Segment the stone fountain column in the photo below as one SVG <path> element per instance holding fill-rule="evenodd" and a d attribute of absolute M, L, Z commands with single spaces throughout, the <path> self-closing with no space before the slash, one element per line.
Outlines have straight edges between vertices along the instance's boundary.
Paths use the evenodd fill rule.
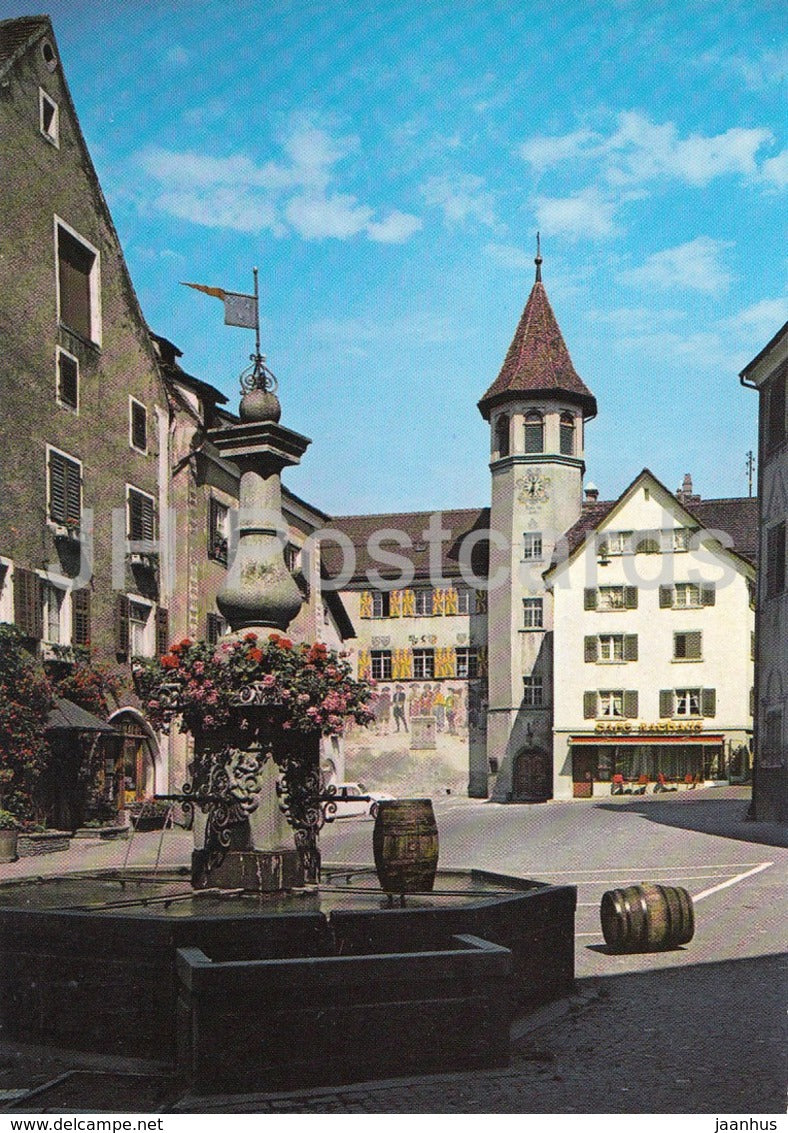
<path fill-rule="evenodd" d="M 285 524 L 281 504 L 281 471 L 286 467 L 298 464 L 311 440 L 280 425 L 281 408 L 270 377 L 259 359 L 240 404 L 240 423 L 211 431 L 208 437 L 224 457 L 236 464 L 240 471 L 239 528 L 237 549 L 216 600 L 218 608 L 230 627 L 230 639 L 252 632 L 265 639 L 272 631 L 285 632 L 302 607 L 303 597 L 284 561 Z M 248 815 L 252 845 L 229 849 L 220 865 L 211 870 L 204 884 L 274 891 L 300 884 L 303 878 L 292 830 L 278 805 L 276 764 L 269 758 L 255 777 L 259 790 L 256 808 Z"/>

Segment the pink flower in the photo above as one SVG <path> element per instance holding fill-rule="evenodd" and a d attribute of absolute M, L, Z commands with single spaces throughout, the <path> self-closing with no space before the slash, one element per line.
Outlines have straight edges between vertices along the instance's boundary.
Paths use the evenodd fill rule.
<path fill-rule="evenodd" d="M 266 674 L 262 679 L 262 685 L 267 688 L 274 686 L 277 682 L 275 674 Z"/>

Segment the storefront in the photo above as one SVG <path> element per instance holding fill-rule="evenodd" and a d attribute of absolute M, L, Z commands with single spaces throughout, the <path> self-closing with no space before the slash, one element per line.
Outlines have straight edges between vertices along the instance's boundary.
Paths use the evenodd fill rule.
<path fill-rule="evenodd" d="M 608 790 L 614 776 L 622 776 L 625 783 L 642 786 L 656 783 L 661 774 L 668 783 L 694 783 L 722 778 L 726 776 L 725 737 L 719 733 L 704 733 L 700 724 L 691 724 L 668 731 L 665 724 L 654 729 L 635 727 L 628 733 L 601 732 L 570 736 L 570 747 L 574 798 L 592 795 L 595 785 Z"/>

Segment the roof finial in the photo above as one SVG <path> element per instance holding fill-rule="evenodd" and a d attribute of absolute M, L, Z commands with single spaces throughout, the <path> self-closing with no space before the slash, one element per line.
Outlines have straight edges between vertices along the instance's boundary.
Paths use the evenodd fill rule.
<path fill-rule="evenodd" d="M 535 282 L 541 282 L 541 265 L 543 261 L 540 249 L 540 233 L 537 231 L 537 253 L 535 259 L 536 271 Z"/>

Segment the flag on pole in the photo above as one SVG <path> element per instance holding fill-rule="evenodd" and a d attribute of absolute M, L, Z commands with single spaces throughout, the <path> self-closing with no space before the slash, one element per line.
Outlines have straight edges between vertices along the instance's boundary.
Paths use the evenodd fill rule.
<path fill-rule="evenodd" d="M 253 295 L 229 292 L 217 287 L 212 287 L 200 284 L 184 282 L 183 285 L 220 299 L 224 302 L 225 314 L 224 319 L 225 325 L 256 329 L 258 324 L 257 298 Z"/>

